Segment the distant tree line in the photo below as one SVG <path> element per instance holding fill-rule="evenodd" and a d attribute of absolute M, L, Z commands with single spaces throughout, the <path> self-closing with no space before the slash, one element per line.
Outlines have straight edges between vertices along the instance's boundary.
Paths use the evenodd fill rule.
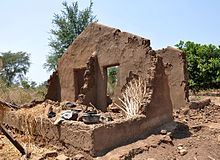
<path fill-rule="evenodd" d="M 8 102 L 11 103 L 19 105 L 26 103 L 28 103 L 34 99 L 39 100 L 43 100 L 45 95 L 47 92 L 46 86 L 46 82 L 37 85 L 37 83 L 33 81 L 29 81 L 26 76 L 26 74 L 28 71 L 31 63 L 30 62 L 30 54 L 22 51 L 14 53 L 10 51 L 6 52 L 4 52 L 0 53 L 0 63 L 1 67 L 0 78 L 0 99 Z"/>
<path fill-rule="evenodd" d="M 77 1 L 68 5 L 67 2 L 63 2 L 64 9 L 62 10 L 60 14 L 55 14 L 52 22 L 54 26 L 53 27 L 50 32 L 51 36 L 49 40 L 49 46 L 51 49 L 51 51 L 47 57 L 47 60 L 44 66 L 48 71 L 54 71 L 57 67 L 57 61 L 63 54 L 68 47 L 87 26 L 92 22 L 97 22 L 96 16 L 92 12 L 93 3 L 91 0 L 88 7 L 82 10 L 79 10 L 78 3 Z M 203 89 L 208 89 L 213 88 L 220 89 L 220 45 L 216 46 L 211 44 L 207 45 L 203 45 L 188 41 L 187 42 L 181 41 L 175 45 L 179 49 L 185 52 L 187 57 L 187 68 L 189 75 L 189 85 L 190 89 L 197 91 Z M 2 80 L 9 87 L 13 84 L 17 83 L 23 88 L 35 88 L 37 84 L 33 81 L 29 81 L 25 76 L 29 69 L 30 65 L 30 61 L 29 54 L 25 52 L 21 52 L 13 53 L 10 51 L 8 52 L 0 53 L 0 58 L 3 62 L 2 70 L 0 73 L 1 82 Z M 114 67 L 109 70 L 108 75 L 108 82 L 113 89 L 117 80 L 117 69 L 118 68 Z M 46 83 L 43 83 L 42 86 L 46 86 Z"/>
<path fill-rule="evenodd" d="M 212 89 L 220 89 L 220 45 L 216 47 L 216 46 L 211 44 L 207 45 L 203 45 L 189 41 L 185 42 L 184 41 L 180 41 L 178 45 L 177 43 L 175 46 L 186 53 L 187 64 L 187 68 L 189 75 L 189 85 L 190 89 L 197 91 L 201 90 Z"/>

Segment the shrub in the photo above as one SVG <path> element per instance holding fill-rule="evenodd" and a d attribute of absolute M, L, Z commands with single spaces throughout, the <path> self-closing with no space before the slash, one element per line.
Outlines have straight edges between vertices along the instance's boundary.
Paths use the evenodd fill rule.
<path fill-rule="evenodd" d="M 129 117 L 130 117 L 138 114 L 140 110 L 142 104 L 145 100 L 147 96 L 147 82 L 139 78 L 139 79 L 135 80 L 137 79 L 131 81 L 127 84 L 125 89 L 123 93 L 122 94 L 122 100 L 120 97 L 119 99 L 122 104 L 121 106 L 117 104 L 116 105 L 123 111 L 124 111 L 128 118 Z"/>
<path fill-rule="evenodd" d="M 216 47 L 216 46 L 211 44 L 207 45 L 196 44 L 196 43 L 188 41 L 186 42 L 180 41 L 180 43 L 175 45 L 177 48 L 185 52 L 186 54 L 187 64 L 187 68 L 189 75 L 189 86 L 191 90 L 197 91 L 207 89 L 219 89 L 220 87 L 220 46 Z"/>

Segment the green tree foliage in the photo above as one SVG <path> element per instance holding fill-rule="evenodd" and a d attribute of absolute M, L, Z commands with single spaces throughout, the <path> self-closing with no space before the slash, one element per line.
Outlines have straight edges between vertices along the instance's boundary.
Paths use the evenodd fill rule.
<path fill-rule="evenodd" d="M 1 53 L 0 59 L 1 58 L 3 62 L 3 65 L 2 70 L 0 74 L 2 80 L 6 82 L 7 86 L 9 86 L 15 82 L 19 81 L 21 82 L 24 78 L 24 77 L 28 71 L 30 66 L 29 58 L 29 54 L 25 52 L 21 52 L 13 53 L 10 50 L 9 52 Z"/>
<path fill-rule="evenodd" d="M 22 88 L 27 89 L 31 88 L 34 89 L 36 88 L 37 84 L 37 83 L 33 81 L 23 80 L 21 83 Z"/>
<path fill-rule="evenodd" d="M 118 66 L 115 66 L 107 68 L 107 75 L 108 79 L 107 86 L 107 94 L 111 97 L 114 95 L 114 91 L 117 84 L 117 70 Z"/>
<path fill-rule="evenodd" d="M 180 42 L 180 43 L 175 45 L 177 48 L 185 52 L 187 57 L 187 69 L 189 73 L 189 84 L 190 88 L 197 91 L 203 89 L 209 89 L 214 88 L 219 89 L 220 87 L 220 46 L 216 47 L 216 46 L 211 44 L 207 45 L 196 44 L 196 43 L 188 41 L 187 42 L 181 41 Z"/>
<path fill-rule="evenodd" d="M 47 59 L 46 63 L 44 64 L 44 68 L 45 68 L 49 71 L 55 70 L 57 67 L 57 62 L 58 60 L 62 55 L 68 47 L 84 29 L 92 22 L 97 21 L 95 16 L 93 14 L 92 9 L 93 3 L 94 2 L 90 1 L 90 6 L 82 10 L 79 10 L 78 5 L 78 1 L 74 2 L 70 5 L 67 4 L 67 2 L 63 2 L 64 10 L 61 11 L 61 14 L 54 14 L 54 18 L 52 21 L 54 27 L 50 32 L 51 35 L 49 45 L 51 49 L 51 51 L 48 56 Z"/>

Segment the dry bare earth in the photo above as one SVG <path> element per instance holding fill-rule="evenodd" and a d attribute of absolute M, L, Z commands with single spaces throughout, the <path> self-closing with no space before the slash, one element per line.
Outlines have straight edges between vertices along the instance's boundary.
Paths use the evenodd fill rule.
<path fill-rule="evenodd" d="M 174 119 L 175 123 L 171 123 L 161 128 L 149 136 L 143 139 L 117 148 L 109 152 L 105 156 L 96 158 L 97 159 L 110 159 L 114 160 L 123 159 L 146 160 L 189 160 L 216 160 L 220 159 L 220 106 L 213 103 L 218 103 L 219 97 L 215 97 L 217 98 L 212 98 L 213 102 L 208 106 L 207 106 L 202 109 L 190 109 L 187 107 L 183 108 L 180 110 L 174 110 Z M 0 145 L 3 144 L 5 145 L 0 150 L 0 159 L 20 159 L 20 154 L 14 147 L 5 137 L 6 136 L 0 135 Z M 42 157 L 49 149 L 37 147 L 33 144 L 29 144 L 32 152 L 35 157 Z M 25 144 L 24 137 L 17 135 L 17 140 Z"/>
<path fill-rule="evenodd" d="M 212 103 L 203 109 L 190 109 L 186 107 L 179 110 L 174 110 L 174 119 L 175 123 L 171 123 L 165 126 L 164 126 L 153 134 L 144 139 L 115 149 L 106 154 L 104 157 L 100 157 L 96 159 L 123 159 L 146 160 L 220 160 L 220 106 Z M 161 131 L 163 129 L 167 130 L 166 134 Z"/>
<path fill-rule="evenodd" d="M 146 159 L 147 157 L 151 157 L 157 159 L 167 159 L 197 160 L 195 159 L 202 160 L 216 160 L 220 159 L 220 138 L 219 140 L 220 132 L 220 107 L 215 105 L 211 105 L 201 110 L 190 110 L 186 115 L 186 110 L 180 110 L 175 113 L 175 121 L 180 122 L 176 129 L 174 131 L 171 136 L 173 145 L 167 145 L 166 143 L 162 143 L 155 148 L 151 148 L 147 151 L 140 155 L 137 156 L 133 159 Z M 186 155 L 180 155 L 180 151 L 181 151 L 178 147 L 186 150 Z"/>
<path fill-rule="evenodd" d="M 16 160 L 21 159 L 21 154 L 11 143 L 4 135 L 0 134 L 0 160 Z M 34 157 L 36 155 L 40 157 L 41 155 L 41 158 L 44 153 L 48 152 L 48 149 L 46 148 L 42 148 L 37 146 L 32 143 L 30 143 L 28 148 L 28 152 L 32 152 L 32 156 L 30 157 Z M 26 149 L 27 149 L 27 147 L 28 141 L 26 136 L 14 133 L 10 131 L 9 131 L 18 142 Z"/>

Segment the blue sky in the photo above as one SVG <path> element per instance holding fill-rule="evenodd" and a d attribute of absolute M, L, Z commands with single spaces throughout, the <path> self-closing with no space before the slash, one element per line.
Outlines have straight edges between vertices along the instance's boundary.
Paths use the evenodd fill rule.
<path fill-rule="evenodd" d="M 152 48 L 157 49 L 164 48 L 168 46 L 173 46 L 181 40 L 187 41 L 190 40 L 198 43 L 220 45 L 220 0 L 108 0 L 93 0 L 94 4 L 93 9 L 94 14 L 98 17 L 99 23 L 113 27 L 118 28 L 122 31 L 128 32 L 150 39 Z M 28 78 L 39 83 L 48 79 L 50 74 L 43 69 L 43 65 L 50 50 L 48 46 L 49 31 L 52 27 L 52 19 L 54 13 L 59 13 L 63 8 L 62 4 L 63 0 L 7 0 L 0 2 L 0 52 L 13 51 L 11 52 L 24 51 L 30 53 L 31 57 L 31 66 L 28 74 Z M 82 9 L 89 5 L 89 0 L 79 0 L 79 7 Z M 72 2 L 71 0 L 67 0 L 68 4 Z"/>

